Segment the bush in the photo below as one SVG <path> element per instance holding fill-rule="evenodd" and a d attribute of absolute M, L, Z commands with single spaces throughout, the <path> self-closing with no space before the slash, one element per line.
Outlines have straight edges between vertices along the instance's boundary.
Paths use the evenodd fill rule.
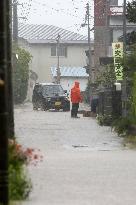
<path fill-rule="evenodd" d="M 18 47 L 19 48 L 16 48 L 14 52 L 19 55 L 17 60 L 15 56 L 14 57 L 14 62 L 16 61 L 15 67 L 13 67 L 13 86 L 14 100 L 15 104 L 17 104 L 21 103 L 26 99 L 28 86 L 29 72 L 29 63 L 31 59 L 31 56 L 29 52 L 25 50 Z"/>
<path fill-rule="evenodd" d="M 123 135 L 121 136 L 125 135 L 123 136 L 127 135 L 129 128 L 130 130 L 131 121 L 128 117 L 124 118 L 122 117 L 116 120 L 112 123 L 112 127 L 114 130 L 115 131 L 119 134 L 117 135 Z"/>
<path fill-rule="evenodd" d="M 30 192 L 32 188 L 31 180 L 27 177 L 27 173 L 25 171 L 23 167 L 19 166 L 13 167 L 15 166 L 10 165 L 9 168 L 9 196 L 10 200 L 23 200 L 27 198 L 28 198 Z"/>
<path fill-rule="evenodd" d="M 104 126 L 105 125 L 106 126 L 110 126 L 112 122 L 112 118 L 111 115 L 106 115 L 98 114 L 96 118 L 98 122 L 99 125 Z"/>

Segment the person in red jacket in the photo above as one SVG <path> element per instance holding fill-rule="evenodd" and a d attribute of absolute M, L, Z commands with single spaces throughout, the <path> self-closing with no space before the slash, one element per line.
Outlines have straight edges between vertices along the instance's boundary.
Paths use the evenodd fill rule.
<path fill-rule="evenodd" d="M 72 106 L 71 113 L 71 117 L 76 118 L 80 118 L 77 116 L 79 105 L 79 103 L 82 102 L 82 97 L 80 91 L 79 82 L 76 81 L 73 88 L 71 90 L 71 98 Z"/>

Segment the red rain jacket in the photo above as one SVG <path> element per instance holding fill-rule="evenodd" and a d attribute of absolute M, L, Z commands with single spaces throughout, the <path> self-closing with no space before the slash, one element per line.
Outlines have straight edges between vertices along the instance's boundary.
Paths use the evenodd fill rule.
<path fill-rule="evenodd" d="M 74 86 L 71 90 L 71 102 L 73 103 L 77 103 L 82 102 L 82 97 L 80 92 L 79 83 L 80 82 L 75 82 L 75 85 Z"/>

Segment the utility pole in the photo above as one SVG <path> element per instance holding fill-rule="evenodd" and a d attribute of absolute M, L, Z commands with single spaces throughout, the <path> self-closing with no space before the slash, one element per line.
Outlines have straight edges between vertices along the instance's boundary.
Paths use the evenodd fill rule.
<path fill-rule="evenodd" d="M 108 48 L 110 44 L 110 38 L 109 40 L 111 33 L 110 35 L 109 28 L 110 30 L 109 25 L 109 16 L 110 4 L 109 6 L 110 2 L 109 1 L 111 0 L 106 0 L 106 3 L 105 8 L 106 6 L 105 11 L 105 56 L 108 56 Z"/>
<path fill-rule="evenodd" d="M 11 31 L 13 28 L 13 36 L 12 38 L 14 46 L 12 51 L 12 69 L 9 70 L 8 73 L 8 86 L 9 94 L 8 98 L 9 118 L 9 136 L 10 138 L 14 138 L 15 137 L 14 128 L 14 119 L 13 106 L 14 108 L 13 101 L 13 89 L 12 72 L 14 68 L 14 72 L 15 71 L 17 67 L 16 50 L 16 49 L 18 45 L 18 18 L 17 9 L 18 5 L 20 5 L 17 0 L 13 0 L 13 2 L 11 2 L 11 26 L 12 24 Z M 11 59 L 10 58 L 9 64 L 11 63 Z M 12 18 L 13 20 L 13 25 L 12 22 Z M 9 68 L 11 68 L 11 67 L 10 65 Z M 10 38 L 9 40 L 11 40 Z"/>
<path fill-rule="evenodd" d="M 8 205 L 9 200 L 8 189 L 8 133 L 9 130 L 8 125 L 8 102 L 7 104 L 8 98 L 8 80 L 7 76 L 8 70 L 8 62 L 7 64 L 8 59 L 11 55 L 11 52 L 7 50 L 9 49 L 8 46 L 10 44 L 9 37 L 9 10 L 10 3 L 9 0 L 1 0 L 0 3 L 0 53 L 0 204 L 3 205 Z"/>
<path fill-rule="evenodd" d="M 124 72 L 124 78 L 122 88 L 122 116 L 125 117 L 127 116 L 127 84 L 126 79 L 126 75 Z M 124 67 L 125 65 L 126 49 L 126 0 L 122 1 L 124 2 L 123 5 L 124 3 L 123 8 L 123 45 L 124 61 Z"/>
<path fill-rule="evenodd" d="M 15 53 L 13 50 L 12 63 L 11 60 L 11 49 L 12 45 L 11 41 L 12 41 L 10 33 L 11 35 L 12 31 L 12 13 L 13 15 L 13 37 L 15 45 L 15 47 L 17 43 L 18 31 L 18 26 L 14 26 L 19 24 L 14 22 L 18 22 L 17 17 L 17 1 L 13 0 L 13 4 L 12 1 L 9 1 L 10 5 L 9 6 L 8 18 L 6 19 L 8 20 L 7 31 L 8 37 L 7 35 L 8 40 L 7 51 L 7 58 L 8 70 L 7 74 L 8 84 L 7 88 L 8 90 L 8 103 L 9 121 L 9 138 L 13 138 L 15 137 L 14 128 L 14 115 L 13 106 L 14 108 L 13 101 L 13 88 L 12 73 L 13 69 L 12 68 L 16 67 Z M 12 5 L 13 7 L 13 13 L 12 10 Z M 16 33 L 15 31 L 16 29 Z"/>
<path fill-rule="evenodd" d="M 126 52 L 126 0 L 123 0 L 124 4 L 123 2 L 123 48 L 125 54 Z"/>
<path fill-rule="evenodd" d="M 88 80 L 89 90 L 89 97 L 92 96 L 92 90 L 91 85 L 93 81 L 92 74 L 92 60 L 91 45 L 90 32 L 92 29 L 90 31 L 90 7 L 88 2 L 86 5 L 86 10 L 85 23 L 80 26 L 84 26 L 87 25 L 88 29 L 88 66 L 87 64 L 88 68 L 88 72 L 89 76 Z"/>
<path fill-rule="evenodd" d="M 83 27 L 87 25 L 88 29 L 88 52 L 86 52 L 86 54 L 88 58 L 87 68 L 87 72 L 89 75 L 88 81 L 89 89 L 89 93 L 88 91 L 89 97 L 92 96 L 91 84 L 93 80 L 92 75 L 92 60 L 91 56 L 92 58 L 91 53 L 91 44 L 90 35 L 90 31 L 93 30 L 93 29 L 90 30 L 90 7 L 88 2 L 86 5 L 86 12 L 85 19 L 85 23 L 81 24 L 82 28 Z"/>
<path fill-rule="evenodd" d="M 90 31 L 90 7 L 88 2 L 86 5 L 86 10 L 85 23 L 81 24 L 82 27 L 85 27 L 87 24 L 88 28 L 88 67 L 89 81 L 90 83 L 92 80 L 92 67 L 91 52 L 91 43 L 90 36 L 90 32 L 92 29 Z"/>
<path fill-rule="evenodd" d="M 61 73 L 60 70 L 60 61 L 59 63 L 60 59 L 60 36 L 58 33 L 57 40 L 57 84 L 61 83 L 60 82 Z"/>
<path fill-rule="evenodd" d="M 88 32 L 88 40 L 89 54 L 89 82 L 91 82 L 92 76 L 92 68 L 91 53 L 91 48 L 90 33 L 90 7 L 88 2 L 86 6 L 87 11 L 86 12 L 87 16 L 87 20 Z"/>
<path fill-rule="evenodd" d="M 17 8 L 18 4 L 17 0 L 13 0 L 13 41 L 16 45 L 18 42 L 18 21 Z"/>

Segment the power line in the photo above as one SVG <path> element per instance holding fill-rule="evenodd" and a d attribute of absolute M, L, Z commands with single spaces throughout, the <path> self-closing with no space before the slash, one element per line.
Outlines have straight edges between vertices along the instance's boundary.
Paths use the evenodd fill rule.
<path fill-rule="evenodd" d="M 24 18 L 22 19 L 26 21 L 30 13 L 32 4 L 32 0 L 29 0 L 26 2 L 19 0 L 20 3 L 21 1 L 22 7 L 23 8 L 19 9 L 21 16 L 23 16 Z"/>
<path fill-rule="evenodd" d="M 36 15 L 36 11 L 38 15 L 38 5 L 40 6 L 43 11 L 41 12 L 40 17 L 44 11 L 45 13 L 50 14 L 48 13 L 53 14 L 54 12 L 59 14 L 63 16 L 63 15 L 68 16 L 70 16 L 76 19 L 79 19 L 79 16 L 83 15 L 83 11 L 82 13 L 78 13 L 80 12 L 80 8 L 86 8 L 83 6 L 79 7 L 79 2 L 83 2 L 82 3 L 84 6 L 84 1 L 69 1 L 70 4 L 73 4 L 73 9 L 61 7 L 61 4 L 59 0 L 56 4 L 57 5 L 52 6 L 48 4 L 45 0 L 43 3 L 36 0 L 28 0 L 31 1 L 31 7 L 27 8 L 29 4 L 25 1 L 21 0 L 18 2 L 24 2 L 21 4 L 23 4 L 22 8 L 19 8 L 19 10 L 25 17 L 25 22 L 29 21 L 29 16 L 32 15 Z M 75 31 L 75 28 L 78 32 L 82 30 L 81 29 L 80 22 L 79 27 L 77 23 L 75 27 L 75 23 L 73 26 Z M 93 16 L 90 17 L 93 19 Z"/>

